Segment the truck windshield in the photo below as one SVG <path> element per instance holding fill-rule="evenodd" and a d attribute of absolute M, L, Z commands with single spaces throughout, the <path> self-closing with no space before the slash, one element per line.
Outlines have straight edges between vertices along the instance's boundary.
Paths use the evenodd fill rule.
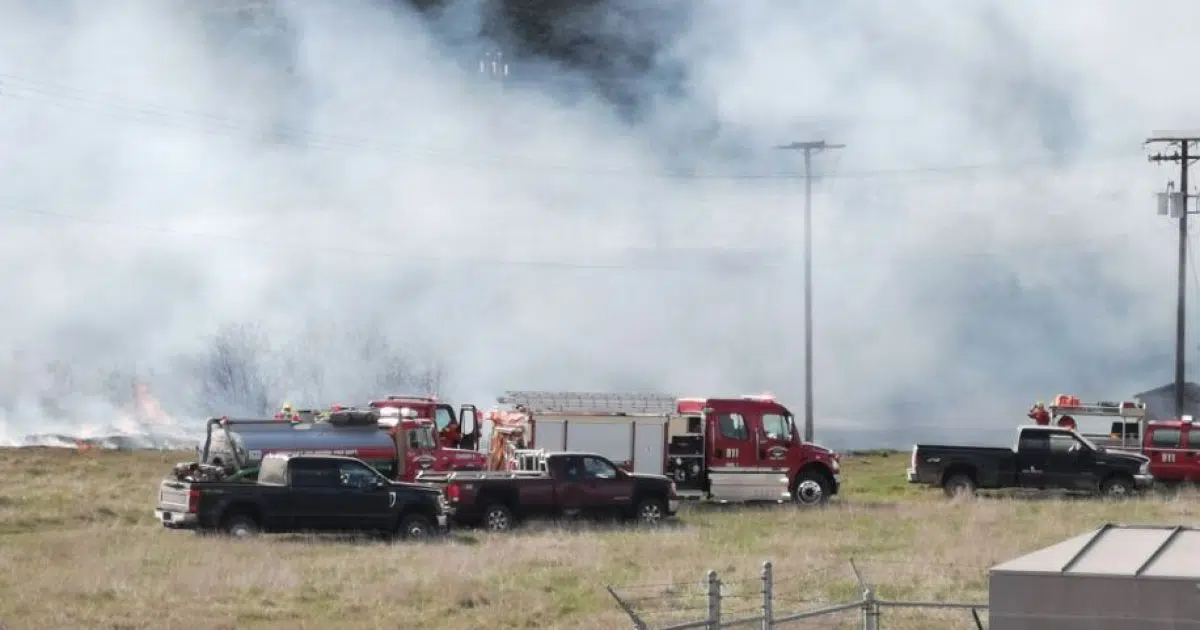
<path fill-rule="evenodd" d="M 437 446 L 437 442 L 434 437 L 433 428 L 430 426 L 412 428 L 408 433 L 409 444 L 409 448 L 416 449 L 435 449 Z"/>
<path fill-rule="evenodd" d="M 792 437 L 799 442 L 799 436 L 794 424 L 794 416 L 789 412 L 784 411 L 783 415 L 784 421 L 786 425 L 787 435 Z"/>
<path fill-rule="evenodd" d="M 1099 447 L 1086 437 L 1084 435 L 1077 433 L 1075 436 L 1089 448 L 1094 451 L 1102 450 Z"/>

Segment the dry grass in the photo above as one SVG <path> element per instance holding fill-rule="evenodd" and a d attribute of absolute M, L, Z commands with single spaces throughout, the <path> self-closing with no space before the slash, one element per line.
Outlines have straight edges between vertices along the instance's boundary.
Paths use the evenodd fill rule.
<path fill-rule="evenodd" d="M 459 533 L 449 542 L 424 545 L 391 545 L 282 536 L 252 541 L 206 539 L 161 529 L 151 517 L 157 481 L 182 454 L 0 451 L 0 624 L 10 629 L 91 628 L 617 628 L 631 625 L 603 588 L 614 583 L 653 624 L 701 618 L 704 573 L 715 568 L 727 584 L 726 610 L 749 611 L 759 602 L 758 569 L 764 559 L 776 563 L 777 611 L 793 611 L 856 598 L 859 590 L 847 561 L 852 557 L 883 598 L 986 600 L 986 570 L 992 564 L 1107 522 L 1193 522 L 1199 511 L 1194 496 L 1127 502 L 990 499 L 951 504 L 937 492 L 909 488 L 903 481 L 904 456 L 856 458 L 847 462 L 846 493 L 833 508 L 802 512 L 787 508 L 696 509 L 684 513 L 682 525 L 659 532 L 545 529 L 504 536 Z M 887 628 L 971 628 L 966 612 L 885 611 Z M 857 622 L 852 614 L 789 627 L 827 628 Z"/>

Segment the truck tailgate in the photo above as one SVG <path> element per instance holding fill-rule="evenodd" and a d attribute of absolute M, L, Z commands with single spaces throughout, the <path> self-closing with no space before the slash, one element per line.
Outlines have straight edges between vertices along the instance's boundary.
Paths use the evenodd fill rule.
<path fill-rule="evenodd" d="M 161 511 L 180 513 L 184 513 L 188 512 L 189 506 L 189 495 L 191 487 L 190 483 L 165 480 L 161 483 L 157 506 L 157 509 Z"/>

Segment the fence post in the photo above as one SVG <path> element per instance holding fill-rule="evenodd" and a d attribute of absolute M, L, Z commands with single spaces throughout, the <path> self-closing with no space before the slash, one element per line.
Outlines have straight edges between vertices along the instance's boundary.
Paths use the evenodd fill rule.
<path fill-rule="evenodd" d="M 879 609 L 875 597 L 874 590 L 868 587 L 863 591 L 862 616 L 862 626 L 863 630 L 878 630 Z"/>
<path fill-rule="evenodd" d="M 720 630 L 721 624 L 721 583 L 715 570 L 710 570 L 707 575 L 708 591 L 708 630 Z"/>
<path fill-rule="evenodd" d="M 761 630 L 772 630 L 773 626 L 773 582 L 772 563 L 769 561 L 764 561 L 762 568 L 762 594 L 763 598 L 762 607 L 762 617 Z"/>

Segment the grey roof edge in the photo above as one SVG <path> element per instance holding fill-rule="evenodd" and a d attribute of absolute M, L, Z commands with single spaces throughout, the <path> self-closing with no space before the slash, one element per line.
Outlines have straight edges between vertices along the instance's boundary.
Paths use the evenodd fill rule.
<path fill-rule="evenodd" d="M 1073 566 L 1108 532 L 1115 528 L 1121 528 L 1121 526 L 1111 523 L 1106 523 L 1095 531 L 1091 537 L 1085 542 L 1075 554 L 1064 563 L 1059 572 L 1064 574 Z"/>
<path fill-rule="evenodd" d="M 1183 525 L 1180 525 L 1173 528 L 1171 532 L 1167 537 L 1150 555 L 1137 569 L 1134 574 L 1136 576 L 1141 576 L 1145 570 L 1155 562 L 1169 548 L 1175 543 L 1181 533 L 1194 529 Z"/>
<path fill-rule="evenodd" d="M 1062 577 L 1077 578 L 1124 580 L 1135 578 L 1147 580 L 1176 581 L 1197 583 L 1197 578 L 1193 576 L 1159 575 L 1144 576 L 1129 574 L 1083 573 L 1074 573 L 1064 574 L 1031 570 L 1005 570 L 996 572 L 989 568 L 988 575 L 1032 577 L 1043 577 L 1057 579 Z"/>

